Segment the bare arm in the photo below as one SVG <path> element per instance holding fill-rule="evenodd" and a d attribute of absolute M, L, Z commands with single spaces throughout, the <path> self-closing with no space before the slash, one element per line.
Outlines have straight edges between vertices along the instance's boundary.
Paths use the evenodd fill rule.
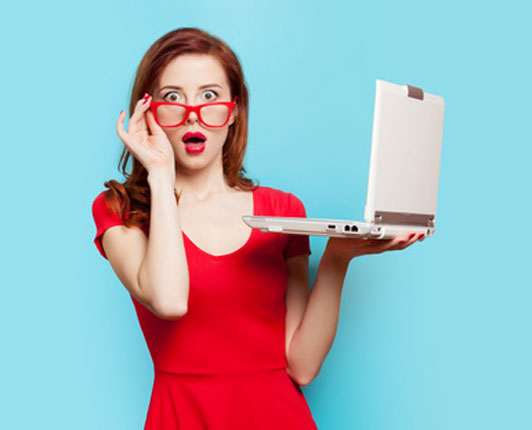
<path fill-rule="evenodd" d="M 184 316 L 187 310 L 188 294 L 188 267 L 184 256 L 181 232 L 173 190 L 170 179 L 163 179 L 161 174 L 156 180 L 153 176 L 148 180 L 151 190 L 151 198 L 150 235 L 146 236 L 140 227 L 120 225 L 110 227 L 103 233 L 102 244 L 105 253 L 118 278 L 133 297 L 158 317 L 166 319 L 176 319 Z M 181 260 L 176 255 L 183 256 Z"/>
<path fill-rule="evenodd" d="M 381 253 L 385 251 L 404 249 L 423 237 L 423 233 L 407 233 L 394 239 L 384 240 L 365 240 L 361 238 L 330 238 L 321 259 L 315 283 L 309 298 L 308 291 L 307 256 L 298 256 L 287 260 L 287 265 L 290 285 L 286 285 L 292 300 L 286 302 L 290 307 L 289 312 L 292 312 L 290 337 L 287 341 L 287 359 L 289 373 L 295 376 L 301 385 L 308 385 L 318 374 L 335 338 L 339 318 L 341 295 L 346 274 L 350 261 L 357 256 Z"/>
<path fill-rule="evenodd" d="M 159 310 L 160 314 L 168 318 L 179 318 L 187 312 L 189 291 L 189 275 L 180 222 L 178 207 L 175 200 L 173 184 L 164 174 L 150 173 L 148 177 L 151 193 L 151 206 L 149 239 L 145 255 L 140 267 L 138 275 L 138 282 L 145 295 L 152 298 L 153 306 Z"/>
<path fill-rule="evenodd" d="M 301 385 L 308 385 L 317 376 L 334 340 L 336 334 L 339 316 L 341 294 L 348 263 L 341 264 L 330 258 L 325 254 L 321 260 L 316 281 L 310 294 L 308 283 L 308 254 L 287 260 L 290 279 L 290 293 L 292 297 L 291 312 L 298 306 L 302 309 L 292 323 L 295 328 L 292 332 L 292 336 L 288 340 L 287 353 L 288 373 Z"/>
<path fill-rule="evenodd" d="M 117 134 L 127 148 L 144 167 L 148 173 L 147 179 L 151 193 L 150 222 L 150 231 L 148 240 L 137 231 L 129 231 L 117 226 L 107 239 L 110 249 L 109 259 L 127 289 L 145 303 L 150 310 L 160 317 L 170 319 L 180 318 L 187 312 L 189 291 L 189 275 L 178 211 L 174 193 L 175 173 L 175 159 L 172 147 L 163 129 L 156 123 L 153 113 L 149 110 L 151 97 L 147 92 L 144 97 L 137 101 L 133 114 L 130 118 L 126 133 L 123 122 L 126 113 L 122 110 L 117 120 Z"/>

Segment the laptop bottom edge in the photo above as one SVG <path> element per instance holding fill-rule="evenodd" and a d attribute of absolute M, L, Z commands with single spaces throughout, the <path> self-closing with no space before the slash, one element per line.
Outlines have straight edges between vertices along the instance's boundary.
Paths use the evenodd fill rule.
<path fill-rule="evenodd" d="M 426 237 L 432 236 L 437 228 L 417 225 L 377 224 L 357 221 L 343 220 L 298 218 L 288 217 L 248 216 L 243 216 L 242 220 L 252 228 L 256 228 L 264 232 L 268 232 L 317 236 L 342 237 L 358 237 L 376 239 L 389 239 L 408 232 L 424 232 Z"/>

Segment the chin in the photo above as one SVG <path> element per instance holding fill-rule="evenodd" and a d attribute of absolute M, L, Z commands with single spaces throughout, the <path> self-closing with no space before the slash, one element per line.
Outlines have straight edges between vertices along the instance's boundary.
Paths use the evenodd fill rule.
<path fill-rule="evenodd" d="M 211 165 L 216 164 L 219 158 L 221 163 L 221 153 L 219 157 L 218 157 L 207 154 L 205 152 L 198 154 L 190 154 L 186 153 L 182 156 L 181 156 L 177 162 L 177 165 L 181 168 L 188 170 L 201 170 Z"/>

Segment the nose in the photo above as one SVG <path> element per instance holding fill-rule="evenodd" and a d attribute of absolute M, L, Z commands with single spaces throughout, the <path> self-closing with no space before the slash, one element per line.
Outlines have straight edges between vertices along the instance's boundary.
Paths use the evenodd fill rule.
<path fill-rule="evenodd" d="M 198 118 L 196 112 L 190 112 L 190 113 L 186 121 L 186 123 L 189 123 L 198 122 Z"/>

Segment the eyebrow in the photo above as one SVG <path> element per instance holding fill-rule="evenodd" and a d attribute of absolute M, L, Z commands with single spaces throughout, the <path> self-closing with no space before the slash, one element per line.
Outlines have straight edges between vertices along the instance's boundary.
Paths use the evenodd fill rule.
<path fill-rule="evenodd" d="M 165 89 L 175 89 L 182 90 L 183 88 L 179 86 L 172 85 L 169 85 L 162 87 L 158 90 L 161 91 Z M 200 86 L 199 89 L 203 89 L 209 87 L 217 87 L 222 88 L 219 84 L 211 83 L 213 84 L 208 84 Z"/>

